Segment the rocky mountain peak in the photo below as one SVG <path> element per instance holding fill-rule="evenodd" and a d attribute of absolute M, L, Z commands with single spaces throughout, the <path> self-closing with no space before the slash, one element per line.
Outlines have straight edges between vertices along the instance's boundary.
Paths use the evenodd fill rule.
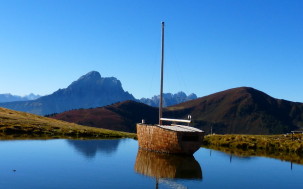
<path fill-rule="evenodd" d="M 69 90 L 77 89 L 81 89 L 86 90 L 88 88 L 94 88 L 96 86 L 100 85 L 102 78 L 100 73 L 96 71 L 92 71 L 82 76 L 77 80 L 71 83 L 67 88 Z"/>
<path fill-rule="evenodd" d="M 94 85 L 101 82 L 101 78 L 102 80 L 100 73 L 96 71 L 92 71 L 82 76 L 77 80 L 73 82 L 72 83 L 69 87 L 70 88 L 72 88 L 77 86 Z"/>
<path fill-rule="evenodd" d="M 195 99 L 197 99 L 197 98 L 196 94 L 193 93 L 188 96 L 182 91 L 179 92 L 175 94 L 169 93 L 164 93 L 163 95 L 164 107 L 169 106 L 175 105 L 180 103 Z M 140 101 L 141 102 L 148 105 L 152 106 L 157 107 L 159 106 L 160 96 L 158 95 L 156 95 L 150 98 L 141 98 Z"/>
<path fill-rule="evenodd" d="M 101 78 L 101 74 L 99 72 L 95 71 L 92 71 L 80 77 L 77 81 L 86 80 L 100 80 Z"/>
<path fill-rule="evenodd" d="M 126 91 L 123 90 L 121 82 L 117 78 L 111 77 L 101 77 L 100 73 L 96 71 L 91 71 L 72 83 L 66 88 L 57 90 L 54 93 L 29 102 L 29 101 L 15 103 L 1 104 L 0 106 L 5 107 L 16 110 L 21 111 L 42 115 L 57 113 L 73 109 L 86 108 L 91 108 L 103 106 L 117 102 L 128 100 L 136 100 L 133 96 Z"/>

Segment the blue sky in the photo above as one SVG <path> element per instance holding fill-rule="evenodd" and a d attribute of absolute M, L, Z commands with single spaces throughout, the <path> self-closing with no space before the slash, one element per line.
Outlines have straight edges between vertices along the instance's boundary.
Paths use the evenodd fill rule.
<path fill-rule="evenodd" d="M 303 102 L 303 1 L 299 0 L 165 0 L 158 1 L 136 0 L 6 0 L 0 0 L 0 93 L 10 93 L 18 95 L 24 95 L 32 92 L 41 95 L 50 94 L 60 88 L 65 88 L 73 81 L 92 70 L 98 71 L 104 77 L 115 76 L 122 82 L 123 88 L 133 94 L 136 98 L 149 97 L 159 93 L 159 82 L 161 21 L 165 21 L 166 25 L 165 54 L 165 72 L 164 91 L 174 93 L 182 90 L 187 93 L 196 93 L 199 97 L 231 88 L 243 86 L 253 87 L 266 93 L 276 98 L 281 98 L 293 101 Z"/>

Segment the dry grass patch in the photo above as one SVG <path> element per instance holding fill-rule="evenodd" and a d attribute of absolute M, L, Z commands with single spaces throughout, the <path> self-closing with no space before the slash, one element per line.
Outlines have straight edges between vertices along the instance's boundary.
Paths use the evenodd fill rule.
<path fill-rule="evenodd" d="M 293 135 L 289 134 L 283 135 L 207 135 L 204 140 L 204 146 L 208 147 L 213 146 L 219 146 L 234 149 L 243 149 L 241 150 L 256 149 L 263 150 L 273 152 L 277 151 L 292 152 L 299 153 L 303 153 L 303 134 L 297 134 Z"/>
<path fill-rule="evenodd" d="M 222 151 L 233 155 L 246 157 L 253 156 L 260 156 L 269 157 L 300 164 L 303 164 L 303 134 L 297 134 L 293 135 L 289 134 L 285 135 L 209 135 L 205 136 L 203 143 L 203 147 L 209 148 Z"/>

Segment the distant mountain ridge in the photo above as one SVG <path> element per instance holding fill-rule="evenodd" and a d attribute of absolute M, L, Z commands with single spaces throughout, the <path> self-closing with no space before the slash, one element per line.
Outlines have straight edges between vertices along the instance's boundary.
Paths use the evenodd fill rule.
<path fill-rule="evenodd" d="M 38 97 L 42 97 L 40 95 L 36 95 L 32 93 L 31 93 L 28 95 L 23 96 L 13 95 L 9 93 L 5 93 L 7 94 L 0 94 L 0 103 L 8 102 L 23 101 L 34 100 L 40 98 Z"/>
<path fill-rule="evenodd" d="M 175 94 L 169 93 L 164 93 L 163 96 L 163 106 L 165 107 L 174 105 L 178 104 L 191 100 L 197 99 L 197 95 L 193 93 L 187 96 L 184 92 L 181 91 Z M 159 105 L 160 99 L 160 95 L 156 95 L 151 98 L 141 98 L 139 101 L 146 104 L 154 107 L 158 107 Z"/>
<path fill-rule="evenodd" d="M 168 107 L 164 109 L 164 117 L 177 118 L 182 118 L 186 119 L 188 114 L 192 115 L 193 121 L 191 125 L 204 130 L 207 134 L 211 132 L 221 134 L 278 134 L 287 133 L 293 130 L 303 129 L 303 103 L 298 103 L 274 98 L 261 91 L 248 87 L 241 87 L 223 91 L 189 101 L 173 106 Z M 145 119 L 147 123 L 154 124 L 158 122 L 158 108 L 154 108 L 137 102 L 129 101 L 119 103 L 100 108 L 81 110 L 74 110 L 55 115 L 53 118 L 89 126 L 105 128 L 115 130 L 135 132 L 136 123 L 141 122 L 141 119 Z"/>
<path fill-rule="evenodd" d="M 64 112 L 68 110 L 84 108 L 91 108 L 103 106 L 121 101 L 130 100 L 136 100 L 133 96 L 126 91 L 123 90 L 121 82 L 117 79 L 113 77 L 101 77 L 100 72 L 93 71 L 82 76 L 77 80 L 71 83 L 67 88 L 58 90 L 52 94 L 45 96 L 41 97 L 38 99 L 30 101 L 18 102 L 0 103 L 0 106 L 6 108 L 41 115 Z"/>
<path fill-rule="evenodd" d="M 3 100 L 5 96 L 6 101 L 0 102 L 0 107 L 8 108 L 13 110 L 22 111 L 39 115 L 44 115 L 62 112 L 75 109 L 101 107 L 106 105 L 128 100 L 141 101 L 136 99 L 129 93 L 123 90 L 121 82 L 114 77 L 101 77 L 100 73 L 96 71 L 92 71 L 82 76 L 77 80 L 73 82 L 66 88 L 60 89 L 53 93 L 42 97 L 31 94 L 27 96 L 27 99 L 22 100 L 16 96 L 3 95 Z M 198 98 L 194 93 L 188 96 L 183 92 L 175 94 L 168 93 L 164 95 L 164 105 L 174 105 L 188 100 Z M 155 96 L 151 99 L 141 99 L 145 103 L 154 106 L 158 106 L 159 102 L 159 97 Z M 1 101 L 1 94 L 0 99 Z"/>

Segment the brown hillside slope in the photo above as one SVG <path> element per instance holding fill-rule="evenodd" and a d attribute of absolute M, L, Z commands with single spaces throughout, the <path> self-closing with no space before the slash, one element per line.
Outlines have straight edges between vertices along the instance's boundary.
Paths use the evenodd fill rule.
<path fill-rule="evenodd" d="M 175 117 L 181 117 L 185 118 L 188 114 L 192 115 L 194 121 L 193 125 L 204 130 L 209 134 L 212 127 L 214 133 L 225 133 L 248 134 L 273 134 L 284 133 L 301 128 L 303 128 L 303 104 L 273 98 L 266 94 L 253 88 L 245 87 L 241 87 L 220 92 L 180 104 L 175 106 L 169 107 L 166 110 L 166 116 Z"/>
<path fill-rule="evenodd" d="M 120 137 L 135 137 L 135 134 L 114 131 L 103 129 L 88 127 L 66 122 L 64 121 L 43 117 L 28 113 L 11 110 L 3 108 L 0 108 L 0 139 L 6 139 L 29 138 L 66 138 L 73 137 L 89 138 Z"/>
<path fill-rule="evenodd" d="M 66 121 L 88 126 L 108 129 L 121 131 L 132 132 L 136 132 L 136 123 L 140 123 L 143 118 L 149 123 L 157 123 L 158 109 L 144 104 L 132 101 L 126 101 L 118 103 L 99 108 L 85 109 L 73 110 L 65 112 L 52 116 L 53 118 Z"/>

